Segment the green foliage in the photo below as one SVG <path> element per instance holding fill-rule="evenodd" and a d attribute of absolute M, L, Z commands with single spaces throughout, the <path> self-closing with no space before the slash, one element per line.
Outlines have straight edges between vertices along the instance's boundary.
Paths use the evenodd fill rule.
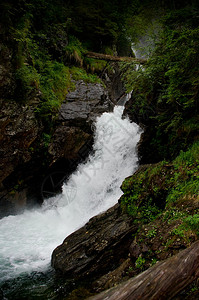
<path fill-rule="evenodd" d="M 146 262 L 146 260 L 140 256 L 139 256 L 136 261 L 135 263 L 135 267 L 141 270 L 145 269 L 144 268 L 144 266 Z"/>
<path fill-rule="evenodd" d="M 20 87 L 20 92 L 21 92 L 20 96 L 22 99 L 20 100 L 23 100 L 27 95 L 28 94 L 39 87 L 39 74 L 38 74 L 36 69 L 33 66 L 27 65 L 24 64 L 23 66 L 16 70 L 15 74 L 17 82 Z"/>
<path fill-rule="evenodd" d="M 179 169 L 182 166 L 186 168 L 187 167 L 190 169 L 192 169 L 192 167 L 198 167 L 199 163 L 199 141 L 196 141 L 190 148 L 190 149 L 185 152 L 183 151 L 181 151 L 179 155 L 178 155 L 174 161 L 174 163 L 175 167 Z"/>
<path fill-rule="evenodd" d="M 176 235 L 182 238 L 186 237 L 185 236 L 185 230 L 184 226 L 181 225 L 179 226 L 178 227 L 173 229 L 172 232 L 172 234 Z"/>
<path fill-rule="evenodd" d="M 156 236 L 157 234 L 157 229 L 155 228 L 152 229 L 147 232 L 147 237 L 151 238 Z"/>
<path fill-rule="evenodd" d="M 191 198 L 192 199 L 196 198 L 199 193 L 199 142 L 195 142 L 189 150 L 185 152 L 181 151 L 178 157 L 174 160 L 173 164 L 174 164 L 175 171 L 172 177 L 169 182 L 173 181 L 174 185 L 174 186 L 171 190 L 167 198 L 167 204 L 172 203 L 180 200 L 185 199 Z"/>
<path fill-rule="evenodd" d="M 70 70 L 71 76 L 72 74 L 72 79 L 77 80 L 75 81 L 79 80 L 83 80 L 84 82 L 91 83 L 102 83 L 98 76 L 94 74 L 90 74 L 85 71 L 84 69 L 75 67 L 72 67 Z"/>
<path fill-rule="evenodd" d="M 49 142 L 50 144 L 51 136 L 52 135 L 45 133 L 43 133 L 42 138 L 44 147 L 47 148 L 48 148 Z"/>
<path fill-rule="evenodd" d="M 167 203 L 173 203 L 180 200 L 186 199 L 188 194 L 188 197 L 193 199 L 193 198 L 197 197 L 197 196 L 199 192 L 199 178 L 198 175 L 196 179 L 191 179 L 185 182 L 186 183 L 181 183 L 177 184 L 177 186 L 171 190 L 167 198 Z"/>
<path fill-rule="evenodd" d="M 125 210 L 136 220 L 143 223 L 147 223 L 151 222 L 159 216 L 162 215 L 163 221 L 167 220 L 168 224 L 176 220 L 184 220 L 187 215 L 186 207 L 189 207 L 191 202 L 198 201 L 199 189 L 199 162 L 198 158 L 199 152 L 199 143 L 195 142 L 190 149 L 185 152 L 181 151 L 178 157 L 171 163 L 165 161 L 148 167 L 142 167 L 139 172 L 136 172 L 133 176 L 126 178 L 122 185 L 122 189 L 124 193 L 121 199 L 121 207 Z M 179 235 L 186 229 L 180 227 L 174 230 L 174 233 Z M 152 237 L 156 235 L 156 229 L 155 227 L 146 234 Z M 179 209 L 182 205 L 184 212 Z M 197 219 L 197 215 L 194 220 L 196 223 Z M 188 224 L 188 219 L 186 224 Z"/>
<path fill-rule="evenodd" d="M 126 71 L 123 78 L 126 85 L 127 91 L 133 90 L 133 99 L 132 110 L 136 116 L 139 122 L 148 125 L 152 128 L 151 136 L 154 138 L 148 143 L 149 151 L 154 151 L 156 148 L 157 157 L 161 159 L 175 158 L 181 149 L 185 150 L 198 136 L 199 125 L 198 108 L 198 101 L 199 79 L 198 73 L 199 63 L 197 52 L 199 52 L 199 23 L 196 15 L 196 11 L 189 7 L 185 9 L 171 11 L 162 19 L 162 31 L 159 35 L 159 40 L 156 40 L 155 47 L 147 63 L 144 68 L 140 67 L 137 71 L 134 65 L 124 65 L 122 70 Z"/>
<path fill-rule="evenodd" d="M 86 68 L 87 71 L 91 73 L 101 74 L 106 67 L 107 67 L 108 70 L 107 62 L 103 61 L 104 60 L 99 60 L 85 57 L 84 60 L 84 64 Z"/>
<path fill-rule="evenodd" d="M 93 1 L 89 0 L 85 2 L 87 3 L 77 0 L 75 0 L 71 5 L 72 10 L 70 16 L 72 20 L 72 26 L 71 31 L 82 40 L 87 43 L 87 47 L 94 50 L 99 52 L 104 51 L 105 46 L 111 46 L 119 42 L 119 38 L 122 32 L 122 28 L 124 28 L 126 16 L 131 13 L 135 13 L 134 3 L 130 3 L 126 0 L 122 1 L 109 1 L 101 0 Z"/>
<path fill-rule="evenodd" d="M 155 265 L 158 261 L 157 258 L 153 258 L 151 261 L 150 266 L 151 266 Z"/>
<path fill-rule="evenodd" d="M 188 217 L 184 219 L 184 224 L 189 228 L 194 231 L 198 236 L 199 234 L 199 214 L 195 214 L 192 216 L 188 216 Z"/>
<path fill-rule="evenodd" d="M 52 57 L 48 51 L 46 44 L 42 44 L 41 41 L 46 41 L 46 34 L 41 33 L 37 34 L 32 34 L 32 17 L 25 15 L 20 21 L 17 28 L 13 30 L 14 39 L 18 49 L 16 57 L 16 70 L 15 74 L 17 82 L 17 90 L 18 100 L 29 101 L 34 94 L 40 94 L 40 102 L 35 110 L 37 114 L 43 121 L 47 131 L 52 127 L 53 123 L 61 104 L 69 91 L 75 88 L 75 83 L 71 80 L 82 80 L 93 83 L 101 82 L 95 74 L 89 74 L 82 68 L 74 67 L 70 68 L 54 59 Z M 83 59 L 82 54 L 84 50 L 80 42 L 77 38 L 70 36 L 68 45 L 64 48 L 65 56 L 69 58 L 69 62 L 71 65 L 71 62 L 81 65 L 83 64 Z"/>
<path fill-rule="evenodd" d="M 40 102 L 36 110 L 39 117 L 43 119 L 47 127 L 49 127 L 51 122 L 56 115 L 61 104 L 65 98 L 67 93 L 74 85 L 71 81 L 69 69 L 64 64 L 52 59 L 48 52 L 39 45 L 37 38 L 33 35 L 28 27 L 23 27 L 27 24 L 31 23 L 26 21 L 21 23 L 21 27 L 14 31 L 15 41 L 17 42 L 18 52 L 16 59 L 16 63 L 17 67 L 15 75 L 17 80 L 19 81 L 18 86 L 18 94 L 21 95 L 27 102 L 31 97 L 31 93 L 40 91 Z"/>
<path fill-rule="evenodd" d="M 83 65 L 83 57 L 82 55 L 85 51 L 82 46 L 81 42 L 75 37 L 73 36 L 69 36 L 69 40 L 68 44 L 64 49 L 66 56 L 67 57 L 68 57 L 70 62 L 73 63 L 75 63 L 81 66 Z"/>
<path fill-rule="evenodd" d="M 128 178 L 123 182 L 122 187 L 124 194 L 121 198 L 121 204 L 122 208 L 126 210 L 132 217 L 138 219 L 143 221 L 141 222 L 148 222 L 154 220 L 161 211 L 165 204 L 165 195 L 164 189 L 166 189 L 166 180 L 165 171 L 161 163 L 154 168 L 152 167 L 145 170 L 142 170 L 138 173 Z M 160 177 L 163 173 L 165 177 Z"/>
<path fill-rule="evenodd" d="M 40 64 L 40 68 L 41 75 L 40 80 L 41 100 L 42 100 L 36 111 L 43 118 L 47 120 L 50 117 L 56 116 L 61 104 L 65 98 L 67 93 L 72 87 L 70 75 L 69 68 L 65 66 L 61 63 L 54 61 L 47 61 L 43 64 Z"/>
<path fill-rule="evenodd" d="M 188 216 L 185 214 L 183 218 L 181 218 L 181 222 L 183 223 L 173 229 L 172 232 L 173 235 L 176 235 L 184 239 L 186 239 L 186 236 L 188 236 L 188 232 L 191 231 L 194 233 L 198 236 L 199 234 L 199 214 L 190 215 Z"/>

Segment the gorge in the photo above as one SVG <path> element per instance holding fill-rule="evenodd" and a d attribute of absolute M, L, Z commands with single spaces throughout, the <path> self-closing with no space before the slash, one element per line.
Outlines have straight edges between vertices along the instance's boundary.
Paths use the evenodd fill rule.
<path fill-rule="evenodd" d="M 199 128 L 198 99 L 199 92 L 198 61 L 199 43 L 198 1 L 127 1 L 123 1 L 37 0 L 1 0 L 0 8 L 0 179 L 0 299 L 62 299 L 67 300 L 88 299 L 114 299 L 115 295 L 120 299 L 176 299 L 192 300 L 199 298 L 198 275 L 199 197 Z M 143 66 L 137 65 L 136 54 L 140 45 Z M 130 98 L 123 108 L 125 96 Z M 136 44 L 136 52 L 131 48 Z"/>

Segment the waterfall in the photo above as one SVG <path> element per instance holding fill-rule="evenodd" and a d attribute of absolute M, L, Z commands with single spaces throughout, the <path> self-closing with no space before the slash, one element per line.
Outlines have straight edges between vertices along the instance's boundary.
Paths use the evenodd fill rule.
<path fill-rule="evenodd" d="M 116 106 L 113 112 L 104 114 L 97 118 L 95 125 L 95 132 L 93 152 L 85 162 L 79 165 L 76 171 L 72 174 L 67 182 L 63 184 L 62 193 L 53 198 L 44 201 L 42 207 L 28 210 L 21 214 L 13 216 L 6 217 L 0 220 L 0 283 L 4 282 L 9 279 L 15 278 L 33 272 L 44 272 L 49 268 L 50 264 L 51 254 L 55 247 L 62 243 L 64 238 L 86 223 L 90 218 L 114 205 L 122 194 L 120 186 L 125 177 L 129 176 L 135 171 L 137 164 L 136 145 L 140 137 L 140 129 L 135 123 L 131 123 L 128 118 L 122 119 L 123 106 Z"/>

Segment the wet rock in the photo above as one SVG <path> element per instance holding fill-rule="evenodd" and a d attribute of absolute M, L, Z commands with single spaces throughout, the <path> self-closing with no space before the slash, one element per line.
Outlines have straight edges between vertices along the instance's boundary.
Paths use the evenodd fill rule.
<path fill-rule="evenodd" d="M 113 106 L 108 96 L 107 92 L 101 84 L 95 83 L 96 84 L 86 83 L 81 80 L 76 83 L 76 87 L 75 91 L 68 93 L 65 101 L 61 107 L 57 124 L 49 148 L 49 152 L 53 157 L 53 161 L 63 157 L 67 159 L 80 160 L 84 159 L 87 156 L 91 149 L 93 130 L 92 126 L 97 116 L 101 115 L 104 112 L 113 110 Z M 83 151 L 80 150 L 84 147 Z"/>
<path fill-rule="evenodd" d="M 87 122 L 96 120 L 94 119 L 104 112 L 113 110 L 113 104 L 110 100 L 107 92 L 101 84 L 97 83 L 86 83 L 81 80 L 76 83 L 76 90 L 67 94 L 66 100 L 61 107 L 59 116 L 59 120 L 63 121 L 67 121 L 73 124 L 75 119 L 75 125 L 82 125 L 80 121 L 85 121 Z"/>
<path fill-rule="evenodd" d="M 128 276 L 126 276 L 129 272 L 128 273 L 129 267 L 131 270 L 131 261 L 129 257 L 128 259 L 121 263 L 121 265 L 114 270 L 104 275 L 95 281 L 92 285 L 93 290 L 98 293 L 106 289 L 108 289 L 115 286 L 120 283 L 126 280 L 127 280 Z"/>
<path fill-rule="evenodd" d="M 81 81 L 76 82 L 76 90 L 68 94 L 64 103 L 62 104 L 57 122 L 54 129 L 51 139 L 48 145 L 44 145 L 44 141 L 42 137 L 44 126 L 38 119 L 35 114 L 35 109 L 39 102 L 39 94 L 31 94 L 27 102 L 23 104 L 13 100 L 0 99 L 1 118 L 0 119 L 0 154 L 1 158 L 0 165 L 0 204 L 2 213 L 0 217 L 10 213 L 14 213 L 27 205 L 27 200 L 32 203 L 33 198 L 38 199 L 43 179 L 52 171 L 59 171 L 64 169 L 67 174 L 74 170 L 79 162 L 85 159 L 92 148 L 93 136 L 93 130 L 92 125 L 96 118 L 102 113 L 113 109 L 106 90 L 101 84 L 88 84 Z M 1 67 L 0 69 L 0 81 L 5 79 L 6 75 L 1 75 Z M 59 168 L 62 164 L 62 169 Z"/>
<path fill-rule="evenodd" d="M 119 204 L 117 204 L 106 212 L 94 217 L 84 226 L 66 238 L 63 243 L 54 250 L 52 256 L 52 265 L 57 272 L 67 277 L 82 278 L 86 276 L 96 276 L 98 277 L 104 274 L 107 270 L 110 271 L 110 265 L 112 270 L 119 266 L 121 259 L 127 256 L 132 233 L 137 230 L 137 226 L 133 223 L 131 218 L 125 214 L 121 214 Z"/>
<path fill-rule="evenodd" d="M 134 241 L 130 246 L 129 251 L 132 258 L 138 258 L 141 253 L 144 253 L 149 251 L 150 250 L 149 247 L 147 247 L 143 242 L 142 246 L 141 246 Z"/>
<path fill-rule="evenodd" d="M 155 124 L 153 118 L 151 118 L 151 116 L 155 116 L 156 112 L 154 107 L 149 105 L 143 109 L 145 110 L 141 112 L 139 105 L 137 105 L 134 96 L 133 92 L 128 102 L 126 102 L 125 107 L 123 114 L 124 116 L 128 115 L 128 116 L 132 122 L 134 122 L 140 126 L 143 130 L 140 140 L 137 147 L 138 155 L 140 164 L 156 163 L 162 160 L 156 148 L 156 146 L 151 144 L 151 140 L 153 140 L 155 132 L 154 133 Z"/>
<path fill-rule="evenodd" d="M 1 159 L 0 164 L 0 183 L 20 164 L 28 162 L 31 158 L 31 153 L 30 148 L 32 144 L 38 136 L 42 128 L 41 124 L 37 120 L 34 113 L 34 107 L 26 105 L 22 106 L 14 101 L 6 101 L 0 100 L 1 117 L 0 122 L 0 155 Z"/>
<path fill-rule="evenodd" d="M 61 157 L 63 157 L 67 159 L 77 160 L 81 157 L 79 152 L 82 147 L 90 140 L 91 136 L 92 135 L 85 132 L 78 127 L 71 127 L 64 124 L 63 125 L 57 128 L 53 136 L 53 142 L 50 144 L 49 149 L 49 153 L 54 156 L 53 157 L 54 159 L 58 159 Z M 88 147 L 88 151 L 89 153 L 89 149 Z"/>

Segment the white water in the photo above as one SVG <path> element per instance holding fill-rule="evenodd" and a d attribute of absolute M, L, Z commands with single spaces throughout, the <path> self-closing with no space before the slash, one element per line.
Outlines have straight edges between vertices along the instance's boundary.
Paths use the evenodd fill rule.
<path fill-rule="evenodd" d="M 27 211 L 20 215 L 6 217 L 0 220 L 0 282 L 24 274 L 28 274 L 34 271 L 45 271 L 50 265 L 51 254 L 54 248 L 60 244 L 65 237 L 83 225 L 93 216 L 105 210 L 114 205 L 122 194 L 120 186 L 125 177 L 129 176 L 135 171 L 137 164 L 137 158 L 135 148 L 140 136 L 140 128 L 134 123 L 130 123 L 129 119 L 121 119 L 123 108 L 122 106 L 116 106 L 113 113 L 105 113 L 97 119 L 94 147 L 94 154 L 90 156 L 87 162 L 79 166 L 77 171 L 71 176 L 67 184 L 64 184 L 62 194 L 45 202 L 41 208 Z"/>

